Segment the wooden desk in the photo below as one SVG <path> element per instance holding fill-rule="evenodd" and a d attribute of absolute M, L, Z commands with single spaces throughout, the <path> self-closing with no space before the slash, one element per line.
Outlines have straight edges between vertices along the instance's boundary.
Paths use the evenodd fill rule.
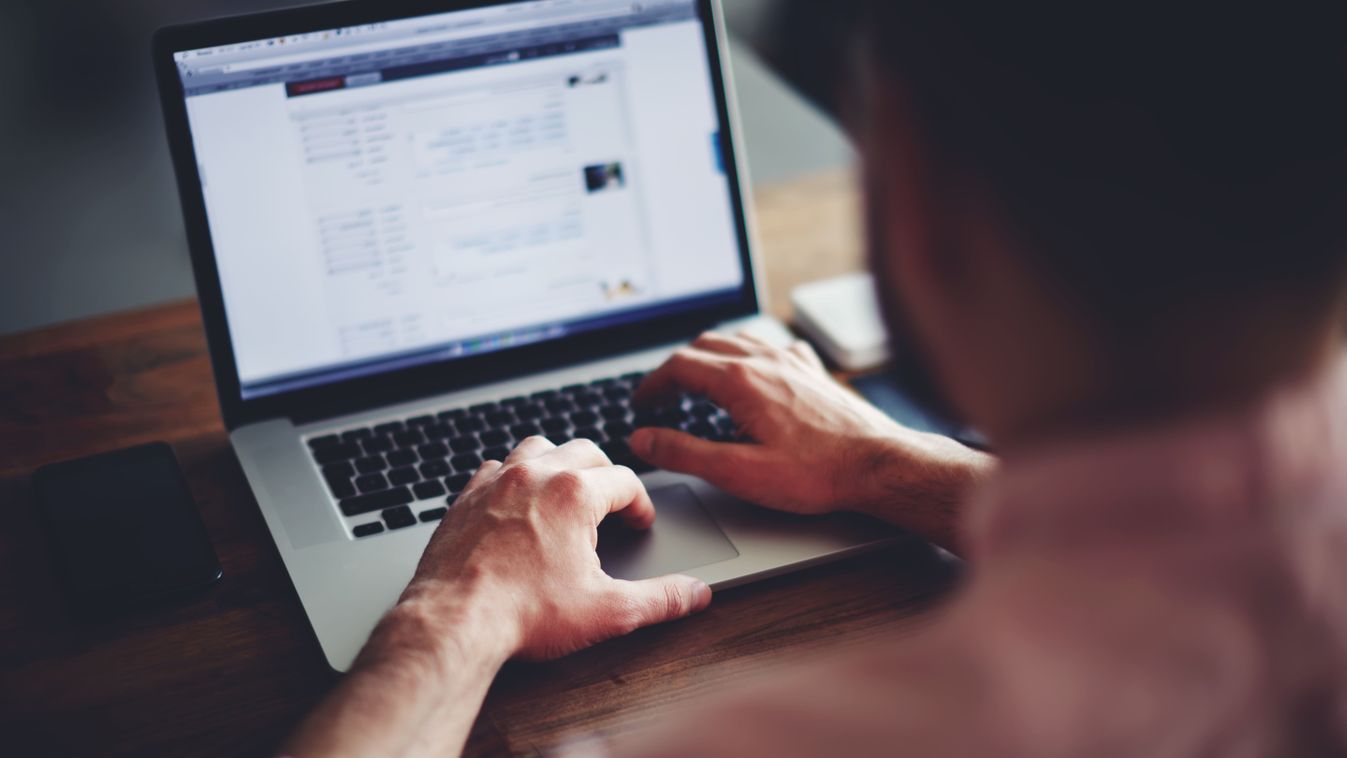
<path fill-rule="evenodd" d="M 319 653 L 218 419 L 203 333 L 194 302 L 183 302 L 0 339 L 0 753 L 11 755 L 266 755 L 336 681 Z M 951 570 L 930 551 L 909 546 L 719 594 L 711 610 L 695 619 L 641 632 L 553 664 L 507 666 L 489 697 L 469 745 L 470 754 L 536 753 L 570 733 L 631 728 L 657 718 L 667 706 L 729 686 L 745 674 L 813 652 L 846 648 L 921 623 L 920 612 L 951 582 Z M 206 596 L 174 608 L 142 612 L 99 623 L 77 623 L 67 614 L 33 511 L 29 475 L 40 464 L 155 440 L 169 440 L 177 450 L 223 564 L 225 580 Z M 776 314 L 789 316 L 784 296 L 795 283 L 860 267 L 855 198 L 848 175 L 828 175 L 765 189 L 758 194 L 759 219 Z"/>

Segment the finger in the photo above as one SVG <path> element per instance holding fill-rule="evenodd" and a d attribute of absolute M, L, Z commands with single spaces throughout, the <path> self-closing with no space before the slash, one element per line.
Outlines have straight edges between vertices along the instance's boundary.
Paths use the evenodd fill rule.
<path fill-rule="evenodd" d="M 761 478 L 768 469 L 768 453 L 759 445 L 711 442 L 676 430 L 652 428 L 638 429 L 629 440 L 631 450 L 645 461 L 659 468 L 700 477 L 738 496 L 751 498 L 763 490 Z"/>
<path fill-rule="evenodd" d="M 672 575 L 634 582 L 614 580 L 614 596 L 612 602 L 616 607 L 612 617 L 621 618 L 628 629 L 633 630 L 647 626 L 672 621 L 701 611 L 708 607 L 712 599 L 712 591 L 706 583 L 693 577 L 682 575 Z"/>
<path fill-rule="evenodd" d="M 592 497 L 587 499 L 594 510 L 594 524 L 597 525 L 610 515 L 617 513 L 625 524 L 636 529 L 648 529 L 654 523 L 656 515 L 654 506 L 643 484 L 631 468 L 610 466 L 602 468 L 593 468 L 578 472 L 583 478 Z"/>
<path fill-rule="evenodd" d="M 463 490 L 464 494 L 470 492 L 495 475 L 503 466 L 502 462 L 494 461 L 486 461 L 479 467 Z"/>
<path fill-rule="evenodd" d="M 559 469 L 588 469 L 611 466 L 611 462 L 606 454 L 592 441 L 585 439 L 575 439 L 546 452 L 541 457 L 546 463 Z"/>
<path fill-rule="evenodd" d="M 661 400 L 682 391 L 689 391 L 716 399 L 716 395 L 723 392 L 725 371 L 733 359 L 688 347 L 679 349 L 661 366 L 647 376 L 635 393 L 632 403 L 641 407 L 653 407 Z M 716 400 L 724 407 L 724 401 Z"/>
<path fill-rule="evenodd" d="M 789 351 L 806 362 L 810 365 L 819 368 L 824 368 L 823 361 L 809 343 L 803 340 L 797 340 L 790 346 Z"/>
<path fill-rule="evenodd" d="M 526 439 L 519 444 L 503 462 L 508 465 L 536 458 L 545 454 L 556 447 L 552 442 L 541 436 L 534 436 Z"/>
<path fill-rule="evenodd" d="M 750 344 L 739 338 L 708 331 L 692 342 L 692 346 L 698 349 L 713 353 L 741 357 L 749 357 L 755 354 Z"/>
<path fill-rule="evenodd" d="M 771 351 L 775 351 L 780 350 L 780 346 L 770 342 L 764 338 L 748 330 L 742 330 L 735 335 L 740 339 L 747 343 L 755 346 L 760 349 L 765 348 Z"/>

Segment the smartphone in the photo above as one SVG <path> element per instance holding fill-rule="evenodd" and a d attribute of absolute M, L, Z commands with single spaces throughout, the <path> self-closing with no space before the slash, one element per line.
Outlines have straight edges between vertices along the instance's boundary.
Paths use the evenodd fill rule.
<path fill-rule="evenodd" d="M 156 443 L 42 467 L 33 476 L 40 519 L 45 527 L 61 579 L 77 610 L 104 612 L 182 598 L 210 586 L 222 577 L 222 569 L 171 447 L 164 443 Z"/>

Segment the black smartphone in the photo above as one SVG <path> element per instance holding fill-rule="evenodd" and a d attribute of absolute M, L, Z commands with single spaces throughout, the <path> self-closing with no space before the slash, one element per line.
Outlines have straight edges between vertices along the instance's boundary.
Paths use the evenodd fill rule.
<path fill-rule="evenodd" d="M 156 443 L 42 467 L 33 476 L 41 520 L 48 532 L 57 568 L 74 605 L 82 611 L 110 611 L 133 606 L 139 607 L 184 597 L 211 585 L 222 577 L 222 569 L 171 447 L 164 443 Z"/>

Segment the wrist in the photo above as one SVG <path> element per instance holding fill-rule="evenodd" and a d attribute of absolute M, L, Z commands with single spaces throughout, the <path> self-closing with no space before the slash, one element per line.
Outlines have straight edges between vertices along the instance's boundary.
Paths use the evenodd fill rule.
<path fill-rule="evenodd" d="M 431 580 L 416 580 L 379 624 L 357 663 L 412 663 L 430 676 L 444 677 L 459 676 L 468 671 L 493 675 L 519 649 L 518 621 L 503 610 L 499 602 L 500 596 L 489 592 L 484 583 Z"/>
<path fill-rule="evenodd" d="M 850 479 L 856 484 L 848 499 L 848 509 L 895 524 L 956 552 L 963 505 L 969 494 L 995 467 L 995 459 L 947 437 L 905 430 L 903 436 L 867 438 L 857 446 L 862 451 L 856 458 L 859 468 Z"/>

